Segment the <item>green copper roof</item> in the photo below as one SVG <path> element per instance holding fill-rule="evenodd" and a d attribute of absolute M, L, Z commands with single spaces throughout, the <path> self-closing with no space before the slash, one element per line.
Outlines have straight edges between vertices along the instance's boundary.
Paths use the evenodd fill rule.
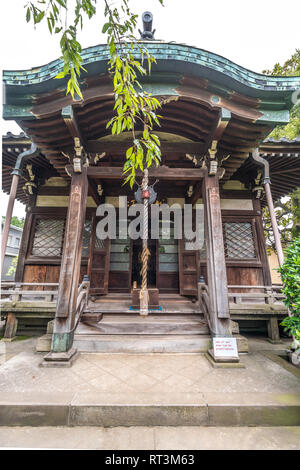
<path fill-rule="evenodd" d="M 155 41 L 145 41 L 149 52 L 156 57 L 157 63 L 153 68 L 153 72 L 173 74 L 178 81 L 180 76 L 188 75 L 206 79 L 214 84 L 216 92 L 222 93 L 228 90 L 233 91 L 262 100 L 278 102 L 277 109 L 283 109 L 283 101 L 289 109 L 292 105 L 291 95 L 294 91 L 300 89 L 300 77 L 287 76 L 281 77 L 268 76 L 250 71 L 221 56 L 198 48 L 180 44 Z M 64 82 L 53 78 L 62 70 L 62 61 L 58 59 L 46 65 L 22 71 L 3 71 L 3 80 L 6 86 L 6 92 L 8 96 L 18 94 L 32 94 L 51 90 L 63 86 Z M 109 57 L 107 45 L 98 45 L 82 50 L 83 65 L 88 71 L 82 73 L 81 80 L 88 76 L 106 72 Z"/>

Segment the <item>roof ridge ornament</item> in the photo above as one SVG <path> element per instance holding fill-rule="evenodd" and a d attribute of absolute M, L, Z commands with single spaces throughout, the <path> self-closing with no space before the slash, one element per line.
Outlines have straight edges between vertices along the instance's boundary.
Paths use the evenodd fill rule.
<path fill-rule="evenodd" d="M 141 36 L 141 40 L 142 39 L 154 40 L 154 36 L 155 30 L 152 30 L 152 26 L 153 16 L 151 12 L 147 11 L 145 11 L 142 15 L 143 27 L 143 31 L 142 33 L 140 29 L 139 32 Z"/>

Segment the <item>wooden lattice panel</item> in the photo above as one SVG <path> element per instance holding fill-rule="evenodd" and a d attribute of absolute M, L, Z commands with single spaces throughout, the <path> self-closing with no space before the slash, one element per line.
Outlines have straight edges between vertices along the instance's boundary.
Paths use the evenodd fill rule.
<path fill-rule="evenodd" d="M 104 250 L 105 248 L 105 244 L 106 240 L 99 239 L 96 235 L 95 240 L 95 249 L 98 250 Z"/>
<path fill-rule="evenodd" d="M 223 224 L 224 238 L 225 250 L 225 254 L 226 258 L 235 259 L 241 259 L 256 258 L 254 243 L 252 226 L 250 222 L 226 222 Z"/>
<path fill-rule="evenodd" d="M 32 255 L 36 256 L 45 257 L 54 257 L 61 256 L 62 252 L 63 240 L 65 224 L 65 220 L 61 219 L 44 218 L 39 218 L 36 223 L 32 249 Z"/>

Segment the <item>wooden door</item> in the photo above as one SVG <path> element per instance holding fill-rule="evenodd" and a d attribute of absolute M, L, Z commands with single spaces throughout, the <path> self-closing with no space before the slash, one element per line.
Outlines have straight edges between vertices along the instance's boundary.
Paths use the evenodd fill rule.
<path fill-rule="evenodd" d="M 192 250 L 186 249 L 187 241 L 182 238 L 179 242 L 179 271 L 180 293 L 182 295 L 197 295 L 197 284 L 199 275 L 198 274 L 198 254 L 196 250 Z"/>
<path fill-rule="evenodd" d="M 180 295 L 186 295 L 197 296 L 197 284 L 199 277 L 199 254 L 198 250 L 192 249 L 194 242 L 193 240 L 188 240 L 184 238 L 184 229 L 182 239 L 178 240 L 178 251 L 179 273 Z M 193 218 L 194 216 L 194 210 L 193 212 Z"/>
<path fill-rule="evenodd" d="M 107 294 L 108 292 L 109 262 L 110 264 L 110 240 L 108 239 L 102 240 L 97 238 L 96 233 L 96 225 L 100 219 L 95 217 L 94 216 L 92 226 L 92 232 L 90 250 L 89 269 L 88 269 L 90 280 L 90 293 L 95 295 L 100 294 Z"/>
<path fill-rule="evenodd" d="M 166 237 L 163 232 L 162 221 L 160 221 L 159 231 L 159 238 L 156 244 L 156 285 L 161 293 L 179 293 L 179 283 L 178 260 L 178 240 L 174 238 L 174 224 L 172 220 L 170 223 L 170 234 Z"/>
<path fill-rule="evenodd" d="M 118 238 L 111 240 L 110 252 L 111 251 L 109 270 L 109 291 L 114 292 L 130 292 L 131 288 L 132 266 L 132 240 L 128 237 L 125 239 L 121 238 L 117 237 Z"/>

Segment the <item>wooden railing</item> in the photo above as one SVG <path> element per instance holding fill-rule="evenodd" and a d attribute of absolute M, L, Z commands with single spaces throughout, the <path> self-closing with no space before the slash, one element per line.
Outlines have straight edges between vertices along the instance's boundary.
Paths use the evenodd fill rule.
<path fill-rule="evenodd" d="M 80 285 L 78 289 L 78 293 L 76 306 L 75 317 L 74 327 L 73 327 L 72 331 L 76 330 L 77 327 L 79 323 L 83 312 L 86 307 L 87 307 L 88 303 L 90 285 L 90 281 L 83 281 Z"/>
<path fill-rule="evenodd" d="M 1 299 L 4 299 L 8 301 L 19 302 L 25 301 L 36 302 L 52 302 L 56 301 L 58 290 L 58 283 L 33 283 L 1 282 Z"/>
<path fill-rule="evenodd" d="M 228 285 L 228 295 L 230 311 L 230 316 L 234 321 L 241 320 L 263 320 L 267 322 L 268 334 L 270 341 L 276 342 L 280 341 L 280 337 L 278 324 L 278 320 L 287 314 L 287 308 L 283 302 L 284 296 L 281 285 L 264 286 L 242 285 Z M 211 332 L 210 311 L 210 296 L 207 284 L 198 282 L 198 293 L 199 305 L 200 311 L 204 314 Z"/>
<path fill-rule="evenodd" d="M 18 322 L 17 318 L 21 318 L 25 312 L 28 318 L 28 312 L 30 312 L 30 316 L 35 317 L 37 313 L 52 310 L 55 315 L 56 302 L 58 293 L 58 283 L 26 283 L 4 282 L 1 285 L 1 299 L 2 315 L 7 318 L 4 338 L 11 338 L 15 336 Z M 82 314 L 88 303 L 90 283 L 88 280 L 84 280 L 79 286 L 75 311 L 74 314 L 74 326 L 73 330 L 75 330 L 80 320 Z"/>
<path fill-rule="evenodd" d="M 57 299 L 59 283 L 20 283 L 7 281 L 1 283 L 1 290 L 0 292 L 2 300 L 17 302 L 55 302 Z M 86 306 L 88 301 L 89 281 L 84 281 L 79 285 L 76 310 L 83 305 Z"/>
<path fill-rule="evenodd" d="M 202 312 L 207 322 L 210 329 L 211 331 L 210 320 L 210 308 L 211 310 L 210 303 L 210 299 L 208 287 L 205 283 L 199 282 L 198 283 L 198 295 L 200 311 Z"/>
<path fill-rule="evenodd" d="M 263 286 L 243 285 L 228 285 L 228 295 L 229 303 L 232 308 L 240 306 L 250 310 L 255 306 L 263 305 L 265 306 L 269 305 L 280 306 L 284 309 L 283 300 L 286 297 L 282 293 L 282 285 Z M 210 302 L 210 295 L 208 287 L 205 283 L 198 282 L 198 295 L 200 310 L 209 322 Z"/>
<path fill-rule="evenodd" d="M 282 301 L 286 297 L 281 293 L 282 287 L 279 285 L 267 286 L 239 285 L 228 285 L 228 292 L 229 302 L 235 304 L 250 304 L 254 302 L 258 304 L 258 303 L 267 304 L 274 304 Z"/>

